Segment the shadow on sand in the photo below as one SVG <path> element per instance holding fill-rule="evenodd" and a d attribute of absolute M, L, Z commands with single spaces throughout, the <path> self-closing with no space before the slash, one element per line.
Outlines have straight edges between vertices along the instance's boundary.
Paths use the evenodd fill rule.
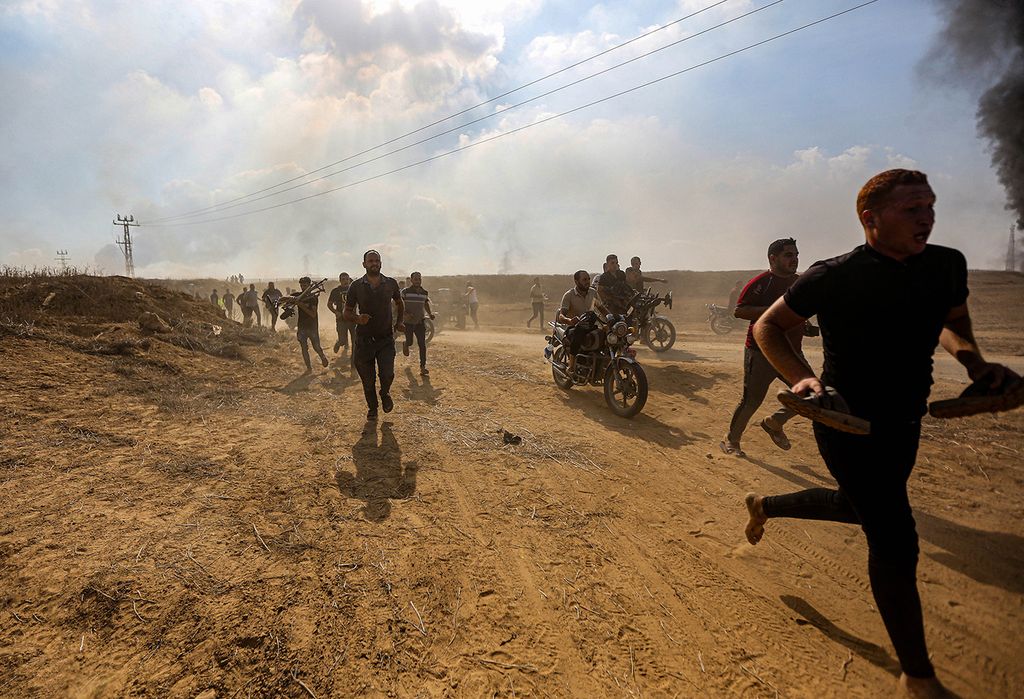
<path fill-rule="evenodd" d="M 620 417 L 612 413 L 605 402 L 603 392 L 598 386 L 591 390 L 586 387 L 577 387 L 569 391 L 559 391 L 558 395 L 568 408 L 578 410 L 582 416 L 599 424 L 605 428 L 626 436 L 632 436 L 669 448 L 677 448 L 695 441 L 695 438 L 680 430 L 642 412 L 631 419 Z"/>
<path fill-rule="evenodd" d="M 694 402 L 704 405 L 709 405 L 709 400 L 698 394 L 713 387 L 719 379 L 728 379 L 729 375 L 722 372 L 716 372 L 706 375 L 686 370 L 674 364 L 662 365 L 648 365 L 643 365 L 652 389 L 660 393 L 681 395 Z"/>
<path fill-rule="evenodd" d="M 921 511 L 915 511 L 914 515 L 921 538 L 944 550 L 937 553 L 926 553 L 929 558 L 982 584 L 991 585 L 1019 595 L 1024 593 L 1024 538 L 1014 534 L 977 529 L 941 518 Z"/>
<path fill-rule="evenodd" d="M 275 388 L 275 391 L 288 395 L 293 395 L 308 390 L 314 378 L 314 374 L 310 373 L 304 373 L 283 386 Z"/>
<path fill-rule="evenodd" d="M 352 447 L 352 454 L 355 467 L 355 475 L 345 471 L 337 471 L 336 480 L 340 493 L 344 496 L 364 501 L 363 514 L 370 522 L 382 522 L 391 515 L 391 499 L 408 499 L 415 493 L 418 464 L 414 461 L 402 464 L 401 450 L 392 430 L 391 423 L 385 422 L 379 426 L 380 438 L 379 442 L 376 421 L 366 423 L 360 438 Z"/>
<path fill-rule="evenodd" d="M 406 367 L 404 371 L 409 387 L 403 391 L 405 397 L 413 401 L 423 402 L 431 406 L 437 405 L 438 401 L 444 389 L 436 389 L 432 386 L 429 376 L 422 376 L 418 382 L 411 368 Z"/>
<path fill-rule="evenodd" d="M 889 654 L 884 648 L 855 636 L 839 628 L 804 599 L 790 595 L 783 595 L 779 598 L 784 604 L 800 616 L 804 622 L 813 626 L 833 641 L 842 645 L 852 652 L 876 666 L 895 676 L 900 675 L 900 666 Z"/>

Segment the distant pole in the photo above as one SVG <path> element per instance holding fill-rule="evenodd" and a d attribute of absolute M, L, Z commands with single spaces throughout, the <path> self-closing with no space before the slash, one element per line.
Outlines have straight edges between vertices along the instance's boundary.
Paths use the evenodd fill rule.
<path fill-rule="evenodd" d="M 123 234 L 122 239 L 117 240 L 117 244 L 121 246 L 125 259 L 126 276 L 133 278 L 135 275 L 130 227 L 140 225 L 134 219 L 133 214 L 123 218 L 120 214 L 117 214 L 113 224 L 123 226 Z"/>
<path fill-rule="evenodd" d="M 62 270 L 66 271 L 68 267 L 67 265 L 68 255 L 68 251 L 62 249 L 57 251 L 57 257 L 54 259 L 60 262 L 62 266 Z"/>
<path fill-rule="evenodd" d="M 1016 226 L 1011 224 L 1010 231 L 1009 245 L 1007 254 L 1006 271 L 1017 271 L 1016 262 L 1016 247 L 1015 234 Z"/>

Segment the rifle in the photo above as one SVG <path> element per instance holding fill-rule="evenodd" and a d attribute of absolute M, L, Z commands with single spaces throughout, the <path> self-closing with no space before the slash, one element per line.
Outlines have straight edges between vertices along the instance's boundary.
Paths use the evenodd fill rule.
<path fill-rule="evenodd" d="M 325 278 L 317 282 L 312 283 L 296 297 L 290 296 L 284 296 L 278 301 L 278 305 L 287 304 L 287 307 L 280 313 L 280 320 L 286 320 L 295 314 L 295 304 L 306 301 L 325 292 L 324 285 L 328 279 Z"/>

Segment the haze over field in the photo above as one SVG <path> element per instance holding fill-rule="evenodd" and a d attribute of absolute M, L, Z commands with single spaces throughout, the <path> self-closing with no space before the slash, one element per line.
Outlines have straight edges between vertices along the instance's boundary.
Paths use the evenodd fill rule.
<path fill-rule="evenodd" d="M 135 231 L 137 273 L 149 277 L 299 274 L 307 256 L 317 269 L 357 269 L 361 250 L 377 246 L 389 271 L 561 273 L 598 264 L 605 250 L 641 255 L 650 269 L 745 269 L 761 267 L 768 240 L 795 235 L 806 263 L 853 247 L 861 238 L 853 213 L 855 190 L 874 172 L 897 165 L 928 171 L 939 197 L 935 242 L 962 248 L 974 268 L 1003 268 L 1009 226 L 1021 216 L 1015 112 L 1022 69 L 1019 5 L 945 0 L 885 0 L 656 85 L 491 142 L 492 137 L 700 63 L 852 7 L 856 0 L 731 0 L 573 70 L 322 173 L 328 174 L 450 128 L 452 133 L 294 191 L 188 221 L 217 219 L 362 180 L 467 145 L 481 145 L 369 182 L 289 206 L 230 220 L 161 227 L 149 223 L 233 199 L 322 167 L 506 92 L 661 25 L 716 4 L 711 0 L 681 0 L 634 4 L 526 0 L 474 3 L 457 0 L 308 0 L 123 4 L 14 0 L 0 10 L 0 85 L 10 97 L 0 115 L 7 156 L 0 167 L 0 264 L 52 265 L 55 249 L 68 249 L 73 262 L 120 274 L 124 267 L 110 219 L 130 212 L 145 225 Z M 461 125 L 707 28 L 711 31 L 617 70 L 471 125 Z M 718 29 L 710 28 L 754 10 L 763 10 Z M 981 136 L 975 123 L 981 100 Z"/>

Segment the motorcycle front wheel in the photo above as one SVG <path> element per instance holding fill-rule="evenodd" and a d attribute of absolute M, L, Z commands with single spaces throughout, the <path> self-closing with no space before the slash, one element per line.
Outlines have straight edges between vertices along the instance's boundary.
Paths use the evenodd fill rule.
<path fill-rule="evenodd" d="M 674 345 L 676 338 L 676 331 L 673 324 L 666 318 L 658 316 L 652 319 L 645 330 L 643 336 L 644 343 L 651 349 L 656 352 L 664 352 L 670 349 Z"/>
<path fill-rule="evenodd" d="M 722 335 L 729 333 L 733 328 L 734 324 L 731 319 L 725 318 L 718 316 L 712 316 L 710 320 L 711 328 L 715 334 Z"/>
<path fill-rule="evenodd" d="M 574 385 L 571 378 L 559 368 L 559 364 L 566 366 L 565 347 L 560 345 L 555 348 L 551 358 L 552 366 L 552 374 L 555 385 L 564 390 L 571 389 Z"/>
<path fill-rule="evenodd" d="M 604 390 L 605 400 L 611 410 L 617 415 L 627 418 L 631 418 L 638 414 L 645 405 L 648 395 L 648 383 L 646 375 L 641 366 L 633 362 L 619 360 L 605 373 Z"/>

